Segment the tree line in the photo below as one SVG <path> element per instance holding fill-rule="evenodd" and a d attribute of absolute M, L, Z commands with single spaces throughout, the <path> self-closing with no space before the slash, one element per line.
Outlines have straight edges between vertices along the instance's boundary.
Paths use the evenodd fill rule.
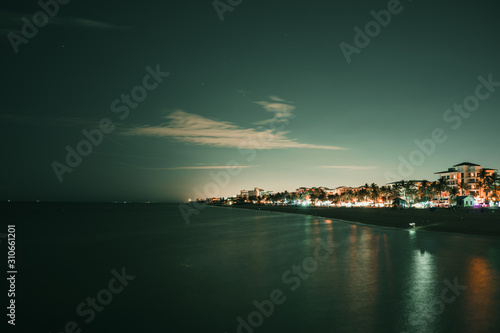
<path fill-rule="evenodd" d="M 262 196 L 249 196 L 248 200 L 252 202 L 264 203 L 269 202 L 274 203 L 281 202 L 285 203 L 308 199 L 313 203 L 329 201 L 334 204 L 365 202 L 371 201 L 375 203 L 391 204 L 398 198 L 405 200 L 410 206 L 415 203 L 431 201 L 435 199 L 441 199 L 448 198 L 451 204 L 455 203 L 457 195 L 464 195 L 471 190 L 470 184 L 462 182 L 455 186 L 448 186 L 446 178 L 442 177 L 439 180 L 432 182 L 425 180 L 417 183 L 413 181 L 402 181 L 394 183 L 392 186 L 379 186 L 373 182 L 371 185 L 366 184 L 356 189 L 347 189 L 341 193 L 329 194 L 322 188 L 313 188 L 301 193 L 291 192 L 286 191 Z M 477 190 L 483 190 L 485 200 L 489 201 L 493 199 L 498 201 L 498 188 L 500 185 L 500 178 L 497 172 L 488 176 L 484 170 L 478 173 L 478 182 L 473 184 L 477 185 Z M 236 201 L 244 202 L 245 198 L 238 198 Z"/>

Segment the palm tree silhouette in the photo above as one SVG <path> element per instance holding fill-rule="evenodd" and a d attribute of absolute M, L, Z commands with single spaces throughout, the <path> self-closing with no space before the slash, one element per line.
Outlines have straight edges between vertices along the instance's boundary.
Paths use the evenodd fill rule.
<path fill-rule="evenodd" d="M 452 189 L 451 187 L 449 191 L 450 199 L 450 204 L 453 200 L 454 203 L 456 200 L 456 196 L 458 195 L 459 191 L 460 190 L 456 187 L 452 187 Z"/>
<path fill-rule="evenodd" d="M 489 191 L 488 184 L 488 177 L 485 169 L 484 168 L 480 170 L 477 175 L 479 179 L 478 185 L 480 190 L 482 189 L 484 190 L 485 198 L 486 200 L 488 196 L 488 189 Z"/>
<path fill-rule="evenodd" d="M 465 191 L 468 191 L 470 187 L 467 183 L 466 184 L 463 178 L 459 184 L 460 189 L 461 193 L 461 195 L 465 195 Z"/>

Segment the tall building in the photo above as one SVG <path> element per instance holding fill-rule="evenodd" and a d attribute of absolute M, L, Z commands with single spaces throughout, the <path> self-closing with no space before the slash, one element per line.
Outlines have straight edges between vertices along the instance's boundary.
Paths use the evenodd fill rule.
<path fill-rule="evenodd" d="M 344 186 L 340 186 L 338 187 L 337 187 L 333 190 L 333 194 L 341 195 L 342 194 L 345 192 L 350 191 L 350 190 L 354 191 L 357 189 L 355 188 Z"/>
<path fill-rule="evenodd" d="M 479 174 L 483 169 L 488 177 L 499 170 L 496 169 L 484 168 L 480 165 L 468 162 L 464 162 L 453 166 L 446 171 L 436 172 L 435 174 L 439 175 L 439 179 L 443 177 L 446 181 L 446 184 L 451 187 L 457 187 L 461 190 L 464 186 L 463 193 L 466 195 L 485 197 L 484 190 L 480 186 L 479 182 L 480 182 Z"/>
<path fill-rule="evenodd" d="M 251 196 L 259 197 L 261 195 L 261 191 L 263 191 L 263 190 L 256 187 L 255 186 L 254 190 L 250 190 L 248 191 L 248 195 Z"/>
<path fill-rule="evenodd" d="M 239 197 L 243 198 L 246 197 L 248 198 L 250 196 L 256 196 L 256 197 L 264 195 L 268 195 L 272 194 L 272 191 L 264 191 L 264 190 L 257 187 L 255 187 L 254 190 L 241 190 L 240 193 Z"/>

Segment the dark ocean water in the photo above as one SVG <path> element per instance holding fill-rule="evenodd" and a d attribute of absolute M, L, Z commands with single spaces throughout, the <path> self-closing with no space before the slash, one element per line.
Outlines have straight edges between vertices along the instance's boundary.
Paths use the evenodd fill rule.
<path fill-rule="evenodd" d="M 211 207 L 203 209 L 190 217 L 190 223 L 186 224 L 176 204 L 32 204 L 21 206 L 0 206 L 2 233 L 7 233 L 6 224 L 16 224 L 16 262 L 18 271 L 16 285 L 16 330 L 26 332 L 136 332 L 486 332 L 500 332 L 500 240 L 495 238 L 426 232 L 414 232 L 349 224 L 311 216 Z M 6 239 L 0 239 L 1 256 L 7 259 Z M 2 300 L 7 307 L 7 297 Z"/>

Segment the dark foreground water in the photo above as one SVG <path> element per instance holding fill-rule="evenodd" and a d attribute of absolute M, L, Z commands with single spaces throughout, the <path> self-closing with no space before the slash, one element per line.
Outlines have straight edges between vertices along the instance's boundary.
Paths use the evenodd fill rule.
<path fill-rule="evenodd" d="M 129 204 L 81 205 L 42 204 L 15 210 L 0 206 L 2 233 L 6 233 L 6 224 L 15 224 L 17 241 L 16 331 L 35 332 L 368 332 L 500 332 L 500 240 L 495 238 L 426 232 L 414 232 L 349 224 L 309 216 L 211 207 L 206 208 L 191 216 L 189 225 L 183 220 L 177 205 L 135 205 Z M 5 239 L 1 238 L 1 260 L 6 262 L 7 252 Z M 6 308 L 8 285 L 4 284 L 2 303 Z M 4 327 L 8 318 L 2 313 Z"/>

